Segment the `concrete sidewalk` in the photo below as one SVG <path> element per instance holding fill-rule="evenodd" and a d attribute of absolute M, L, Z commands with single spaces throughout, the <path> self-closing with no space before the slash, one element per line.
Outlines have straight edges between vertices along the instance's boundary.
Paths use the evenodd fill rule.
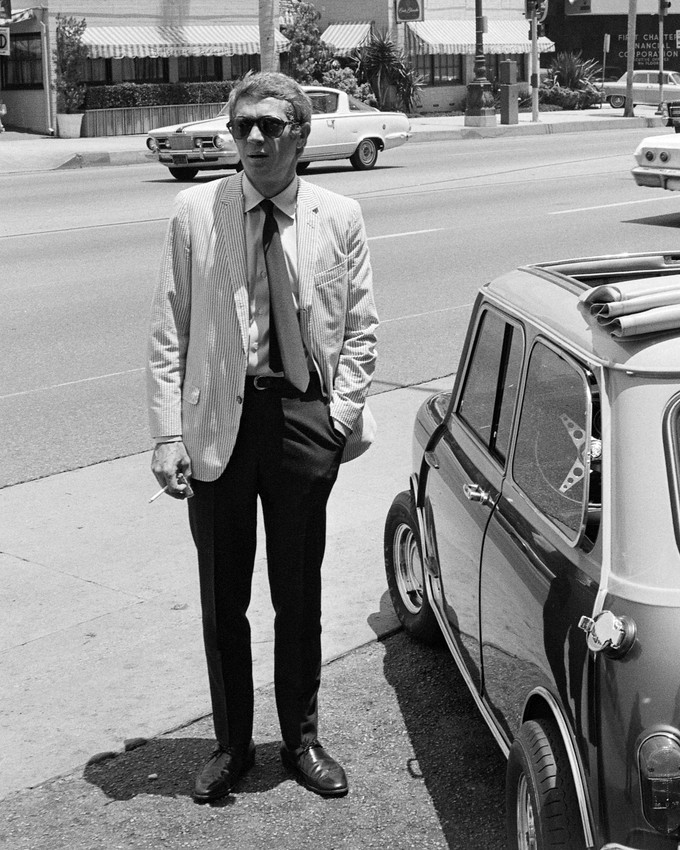
<path fill-rule="evenodd" d="M 0 582 L 3 616 L 0 622 L 0 678 L 3 694 L 1 705 L 0 798 L 73 770 L 101 751 L 120 751 L 128 739 L 155 736 L 206 715 L 210 710 L 202 643 L 195 557 L 186 519 L 186 506 L 165 496 L 150 505 L 147 498 L 158 488 L 149 468 L 149 452 L 17 485 L 0 490 Z M 324 569 L 324 660 L 328 661 L 394 630 L 398 625 L 385 590 L 382 535 L 386 513 L 395 494 L 409 485 L 412 422 L 417 408 L 434 389 L 451 389 L 452 377 L 370 397 L 380 430 L 377 444 L 361 458 L 343 467 L 329 506 L 328 548 Z M 269 599 L 264 552 L 259 547 L 250 615 L 253 631 L 255 681 L 257 688 L 272 681 L 272 611 Z"/>
<path fill-rule="evenodd" d="M 664 127 L 662 119 L 655 114 L 655 106 L 637 106 L 635 118 L 624 118 L 622 112 L 604 105 L 590 110 L 540 112 L 538 122 L 533 122 L 531 112 L 520 112 L 517 125 L 502 125 L 486 128 L 466 127 L 464 115 L 416 117 L 411 119 L 412 138 L 408 144 L 455 139 L 498 138 L 516 136 L 582 132 L 589 131 Z M 62 139 L 8 131 L 0 135 L 0 174 L 54 170 L 54 169 L 141 164 L 149 162 L 144 135 L 70 139 Z"/>

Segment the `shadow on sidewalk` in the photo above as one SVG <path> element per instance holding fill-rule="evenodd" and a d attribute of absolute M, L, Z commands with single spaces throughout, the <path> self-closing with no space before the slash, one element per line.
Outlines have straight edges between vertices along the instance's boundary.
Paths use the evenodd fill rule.
<path fill-rule="evenodd" d="M 201 738 L 162 738 L 150 740 L 144 745 L 115 757 L 86 765 L 83 777 L 91 785 L 99 787 L 108 798 L 117 801 L 128 801 L 140 795 L 148 795 L 158 797 L 191 797 L 195 776 L 209 757 L 215 745 L 214 740 Z M 279 755 L 280 741 L 258 743 L 256 765 L 238 785 L 238 791 L 242 794 L 270 791 L 289 778 L 280 761 Z M 234 796 L 229 796 L 211 805 L 224 808 L 234 803 Z"/>
<path fill-rule="evenodd" d="M 502 850 L 506 847 L 504 790 L 506 761 L 481 716 L 448 650 L 444 647 L 429 647 L 409 638 L 407 644 L 387 640 L 384 661 L 384 676 L 395 692 L 415 757 L 409 768 L 413 776 L 422 778 L 433 803 L 448 846 L 457 850 Z"/>

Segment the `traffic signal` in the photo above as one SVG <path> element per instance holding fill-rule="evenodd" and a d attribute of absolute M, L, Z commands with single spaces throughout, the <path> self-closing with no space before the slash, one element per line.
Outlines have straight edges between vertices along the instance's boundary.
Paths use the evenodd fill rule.
<path fill-rule="evenodd" d="M 667 14 L 671 5 L 671 0 L 659 0 L 659 16 L 663 16 Z"/>

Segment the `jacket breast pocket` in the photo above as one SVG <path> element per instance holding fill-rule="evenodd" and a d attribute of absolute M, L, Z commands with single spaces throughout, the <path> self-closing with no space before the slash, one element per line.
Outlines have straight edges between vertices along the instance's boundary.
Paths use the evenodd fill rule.
<path fill-rule="evenodd" d="M 314 333 L 319 335 L 325 342 L 336 341 L 342 341 L 344 331 L 348 281 L 346 263 L 342 263 L 316 274 L 314 280 L 314 292 L 311 304 L 311 324 Z"/>

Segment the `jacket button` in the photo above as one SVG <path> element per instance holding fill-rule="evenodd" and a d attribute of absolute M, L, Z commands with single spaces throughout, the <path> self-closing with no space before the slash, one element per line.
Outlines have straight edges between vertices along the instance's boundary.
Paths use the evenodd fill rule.
<path fill-rule="evenodd" d="M 242 404 L 243 403 L 243 399 L 241 395 L 237 396 L 237 400 L 236 398 L 238 404 Z"/>

